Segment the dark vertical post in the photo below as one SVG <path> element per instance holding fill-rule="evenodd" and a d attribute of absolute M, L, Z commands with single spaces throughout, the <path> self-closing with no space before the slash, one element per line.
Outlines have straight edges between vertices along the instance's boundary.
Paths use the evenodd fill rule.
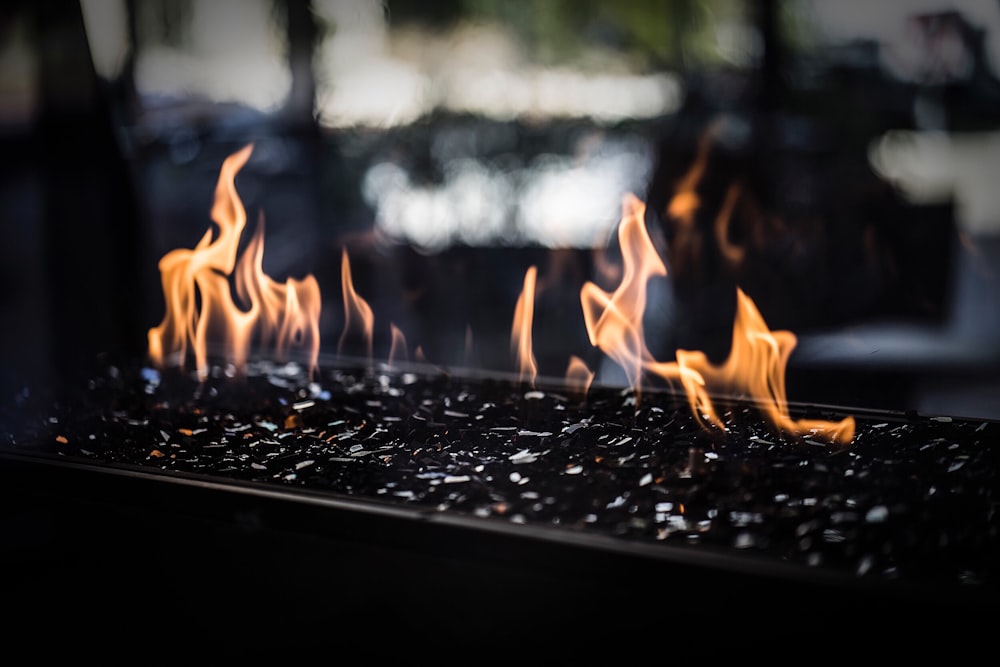
<path fill-rule="evenodd" d="M 311 125 L 315 119 L 316 81 L 313 60 L 318 34 L 318 27 L 315 20 L 310 0 L 285 0 L 281 4 L 285 14 L 288 48 L 287 61 L 291 76 L 291 88 L 284 107 L 285 120 L 294 125 Z"/>
<path fill-rule="evenodd" d="M 39 73 L 39 109 L 33 135 L 42 181 L 46 246 L 50 269 L 47 277 L 51 311 L 53 355 L 57 375 L 65 380 L 90 367 L 102 352 L 120 358 L 133 357 L 144 352 L 145 340 L 138 321 L 138 221 L 130 174 L 122 156 L 112 120 L 111 105 L 99 81 L 92 61 L 81 8 L 78 2 L 59 0 L 33 6 Z"/>
<path fill-rule="evenodd" d="M 786 85 L 784 80 L 785 54 L 779 14 L 781 0 L 752 0 L 753 19 L 760 37 L 762 49 L 752 96 L 748 101 L 748 115 L 752 119 L 753 141 L 750 147 L 757 179 L 755 187 L 757 196 L 761 198 L 765 206 L 772 207 L 779 196 L 780 178 L 773 176 L 783 166 L 782 143 L 782 115 L 788 102 Z"/>
<path fill-rule="evenodd" d="M 781 108 L 784 96 L 783 70 L 784 61 L 782 38 L 779 21 L 777 0 L 754 0 L 755 17 L 762 43 L 763 50 L 759 73 L 760 79 L 758 109 L 765 114 L 772 113 Z"/>

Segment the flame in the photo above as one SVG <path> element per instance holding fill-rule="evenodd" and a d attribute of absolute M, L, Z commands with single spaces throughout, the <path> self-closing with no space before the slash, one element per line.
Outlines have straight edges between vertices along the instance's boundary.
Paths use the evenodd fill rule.
<path fill-rule="evenodd" d="M 681 222 L 689 228 L 694 222 L 694 216 L 701 203 L 700 197 L 697 193 L 697 187 L 703 178 L 707 167 L 709 155 L 713 142 L 722 129 L 725 122 L 724 118 L 716 118 L 699 137 L 695 158 L 690 168 L 677 182 L 675 188 L 675 194 L 667 204 L 666 215 Z"/>
<path fill-rule="evenodd" d="M 209 341 L 222 340 L 227 360 L 243 373 L 255 338 L 284 358 L 294 347 L 308 350 L 311 374 L 316 371 L 319 348 L 320 289 L 313 275 L 278 283 L 263 272 L 264 220 L 262 215 L 243 255 L 238 258 L 238 245 L 248 217 L 235 188 L 235 177 L 250 158 L 252 144 L 227 157 L 220 170 L 211 216 L 218 230 L 209 228 L 193 249 L 175 249 L 162 257 L 159 266 L 167 310 L 161 323 L 148 331 L 149 356 L 158 367 L 170 361 L 182 365 L 193 354 L 200 378 L 208 375 Z M 838 422 L 790 418 L 784 375 L 797 339 L 790 331 L 770 331 L 753 301 L 738 287 L 731 351 L 723 365 L 712 365 L 702 351 L 677 350 L 675 362 L 655 360 L 646 345 L 643 321 L 649 280 L 667 276 L 667 270 L 647 232 L 645 203 L 631 193 L 624 195 L 617 233 L 622 259 L 618 287 L 608 292 L 592 282 L 584 282 L 579 294 L 589 341 L 624 369 L 630 387 L 639 393 L 646 375 L 681 384 L 694 415 L 706 430 L 727 429 L 710 396 L 718 391 L 754 401 L 774 427 L 797 437 L 807 436 L 842 445 L 854 438 L 855 422 L 851 416 Z M 511 326 L 511 350 L 517 357 L 521 381 L 534 385 L 538 368 L 531 348 L 537 267 L 528 267 Z M 351 337 L 363 339 L 371 362 L 374 318 L 372 308 L 354 289 L 347 248 L 342 251 L 341 273 L 345 318 L 338 354 Z M 705 134 L 695 163 L 679 184 L 666 213 L 689 226 L 700 203 L 696 189 L 705 169 L 710 134 Z M 740 186 L 730 186 L 713 228 L 722 253 L 732 264 L 742 262 L 744 248 L 728 243 L 728 224 L 741 195 Z M 596 375 L 574 354 L 566 369 L 566 386 L 586 393 Z M 405 335 L 394 323 L 389 363 L 407 355 Z M 471 327 L 466 330 L 466 357 L 473 345 Z M 423 350 L 417 345 L 415 359 L 425 361 Z"/>
<path fill-rule="evenodd" d="M 787 331 L 770 331 L 755 304 L 743 291 L 737 288 L 737 309 L 734 322 L 731 350 L 727 360 L 719 366 L 711 364 L 703 352 L 677 350 L 678 365 L 699 374 L 708 385 L 757 401 L 765 415 L 776 428 L 796 436 L 807 435 L 833 443 L 848 444 L 854 437 L 855 421 L 851 416 L 835 422 L 816 420 L 793 420 L 788 415 L 785 381 L 785 372 L 790 355 L 797 342 L 795 335 Z M 723 423 L 705 394 L 692 395 L 689 391 L 689 400 L 696 417 L 724 429 Z"/>
<path fill-rule="evenodd" d="M 714 227 L 716 243 L 723 257 L 734 270 L 741 265 L 746 255 L 746 248 L 732 243 L 729 239 L 729 226 L 736 204 L 740 198 L 742 187 L 738 184 L 732 184 L 728 187 L 723 205 L 716 218 Z"/>
<path fill-rule="evenodd" d="M 689 258 L 700 256 L 703 241 L 695 222 L 696 213 L 701 206 L 701 198 L 697 191 L 707 168 L 709 156 L 713 143 L 723 127 L 724 119 L 720 118 L 712 122 L 699 138 L 694 161 L 687 171 L 675 184 L 674 194 L 666 206 L 664 215 L 675 222 L 672 246 L 672 259 L 674 270 L 681 272 L 686 271 Z M 723 211 L 716 221 L 716 232 L 718 236 L 720 226 L 727 231 L 731 205 L 728 205 L 729 211 Z"/>
<path fill-rule="evenodd" d="M 702 351 L 677 350 L 676 361 L 665 362 L 654 359 L 645 344 L 642 319 L 646 301 L 646 284 L 654 276 L 666 276 L 666 269 L 647 233 L 644 221 L 645 204 L 633 195 L 627 195 L 623 203 L 623 214 L 618 230 L 624 267 L 621 283 L 613 293 L 605 292 L 592 283 L 585 283 L 580 294 L 588 335 L 591 342 L 622 367 L 632 388 L 639 392 L 644 373 L 656 375 L 670 382 L 681 382 L 693 413 L 706 429 L 725 427 L 709 395 L 723 390 L 748 397 L 757 402 L 774 427 L 797 436 L 807 435 L 843 445 L 853 439 L 855 423 L 851 416 L 837 422 L 814 420 L 793 420 L 789 417 L 784 376 L 790 354 L 798 339 L 789 331 L 770 331 L 752 300 L 738 287 L 738 306 L 734 322 L 733 341 L 729 357 L 721 366 L 713 366 Z M 738 195 L 738 189 L 731 189 L 725 208 L 730 209 Z M 567 383 L 572 381 L 580 371 L 573 363 L 567 373 Z"/>
<path fill-rule="evenodd" d="M 580 295 L 586 327 L 591 344 L 599 348 L 623 368 L 631 388 L 639 389 L 643 364 L 651 358 L 644 341 L 642 318 L 645 309 L 647 281 L 654 276 L 666 276 L 666 269 L 646 231 L 644 219 L 646 205 L 631 193 L 623 198 L 621 221 L 617 230 L 624 264 L 621 283 L 613 293 L 608 293 L 589 280 L 582 286 Z"/>
<path fill-rule="evenodd" d="M 254 324 L 262 345 L 272 344 L 279 358 L 284 358 L 291 347 L 308 347 L 311 362 L 310 370 L 315 373 L 320 344 L 319 321 L 321 307 L 320 288 L 314 276 L 308 275 L 300 280 L 289 277 L 284 284 L 275 282 L 263 272 L 263 257 L 264 223 L 261 215 L 257 228 L 236 268 L 235 285 L 237 295 L 244 301 L 252 304 L 251 310 L 256 314 Z"/>
<path fill-rule="evenodd" d="M 565 375 L 565 384 L 570 389 L 584 395 L 588 392 L 595 374 L 586 364 L 582 359 L 575 355 L 571 355 L 567 367 Z"/>
<path fill-rule="evenodd" d="M 345 345 L 352 333 L 359 331 L 366 345 L 367 357 L 371 361 L 373 352 L 373 338 L 374 318 L 372 309 L 364 299 L 357 294 L 353 286 L 349 257 L 345 247 L 342 252 L 341 274 L 343 291 L 345 315 L 345 324 L 338 345 L 338 354 L 342 354 Z"/>
<path fill-rule="evenodd" d="M 262 344 L 273 343 L 278 356 L 284 357 L 292 346 L 308 348 L 311 374 L 316 371 L 319 346 L 320 293 L 318 284 L 311 274 L 301 281 L 290 279 L 282 286 L 262 273 L 263 220 L 260 224 L 237 268 L 236 264 L 238 245 L 247 220 L 246 211 L 235 189 L 235 176 L 246 163 L 253 149 L 251 144 L 226 158 L 220 170 L 211 216 L 219 231 L 213 241 L 213 229 L 208 229 L 194 249 L 176 249 L 163 256 L 158 264 L 167 309 L 161 324 L 148 330 L 148 352 L 153 363 L 161 368 L 170 362 L 182 367 L 193 352 L 199 377 L 205 379 L 209 370 L 209 343 L 221 339 L 227 360 L 244 373 L 254 335 L 258 333 Z M 229 277 L 235 277 L 236 290 L 243 307 L 234 300 Z"/>
<path fill-rule="evenodd" d="M 520 373 L 520 380 L 533 386 L 537 375 L 537 366 L 532 350 L 532 330 L 534 307 L 534 301 L 537 270 L 537 266 L 530 266 L 526 271 L 522 291 L 517 301 L 512 325 L 511 340 L 512 351 L 517 357 Z"/>
<path fill-rule="evenodd" d="M 408 352 L 406 338 L 402 330 L 393 323 L 390 324 L 391 336 L 391 344 L 388 362 L 390 366 L 400 357 L 404 361 L 408 361 Z"/>

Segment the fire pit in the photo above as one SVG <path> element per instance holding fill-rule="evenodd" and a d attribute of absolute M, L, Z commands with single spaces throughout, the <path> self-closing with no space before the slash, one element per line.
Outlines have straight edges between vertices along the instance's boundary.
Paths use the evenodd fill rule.
<path fill-rule="evenodd" d="M 588 281 L 578 293 L 590 343 L 625 374 L 625 385 L 607 383 L 580 357 L 570 356 L 563 379 L 539 375 L 531 347 L 536 269 L 529 267 L 512 317 L 511 346 L 518 371 L 506 374 L 398 360 L 406 335 L 394 326 L 390 359 L 376 362 L 370 353 L 374 312 L 353 285 L 348 251 L 341 254 L 344 324 L 340 347 L 356 342 L 367 355 L 319 356 L 319 283 L 311 276 L 278 284 L 262 272 L 262 228 L 237 258 L 246 217 L 234 181 L 252 148 L 231 155 L 222 167 L 212 214 L 218 228 L 191 249 L 174 250 L 159 262 L 168 311 L 160 325 L 149 330 L 149 360 L 106 361 L 80 385 L 49 401 L 22 390 L 9 405 L 1 454 L 8 501 L 33 508 L 25 521 L 41 521 L 40 543 L 13 550 L 11 566 L 28 574 L 14 589 L 19 599 L 45 583 L 70 590 L 73 603 L 108 593 L 107 581 L 148 581 L 156 598 L 179 586 L 184 593 L 168 602 L 174 613 L 190 614 L 197 632 L 246 631 L 249 610 L 266 614 L 275 637 L 356 626 L 358 613 L 378 616 L 396 636 L 458 633 L 460 646 L 486 626 L 558 640 L 598 627 L 645 649 L 676 623 L 683 651 L 705 656 L 717 635 L 748 641 L 765 632 L 792 638 L 850 615 L 859 623 L 957 621 L 993 611 L 999 551 L 997 422 L 793 403 L 785 396 L 784 371 L 796 338 L 789 331 L 770 331 L 750 297 L 738 290 L 730 355 L 719 365 L 697 350 L 679 350 L 674 360 L 655 359 L 644 343 L 646 284 L 666 271 L 645 229 L 643 202 L 626 195 L 618 235 L 623 265 L 617 286 L 608 291 Z M 155 613 L 127 589 L 115 593 L 119 603 Z M 303 605 L 286 617 L 272 618 L 286 604 Z M 39 545 L 58 550 L 36 563 Z"/>
<path fill-rule="evenodd" d="M 285 618 L 267 621 L 275 637 L 300 636 L 368 614 L 387 633 L 428 641 L 445 632 L 459 645 L 480 633 L 546 633 L 545 641 L 579 635 L 579 624 L 592 623 L 635 650 L 677 632 L 680 653 L 713 654 L 703 641 L 718 635 L 737 641 L 722 650 L 742 652 L 745 642 L 765 632 L 793 647 L 811 632 L 866 635 L 865 642 L 895 642 L 892 632 L 862 629 L 929 622 L 943 634 L 994 609 L 997 574 L 997 423 L 888 413 L 858 414 L 855 442 L 843 448 L 785 437 L 762 424 L 752 403 L 718 403 L 728 429 L 723 438 L 705 431 L 678 394 L 594 387 L 584 396 L 541 383 L 529 388 L 516 378 L 458 375 L 422 368 L 325 367 L 312 380 L 301 365 L 252 362 L 240 379 L 213 365 L 206 377 L 142 366 L 110 365 L 69 401 L 49 407 L 22 402 L 23 433 L 8 435 L 2 453 L 8 496 L 47 520 L 39 544 L 52 546 L 38 575 L 14 586 L 45 590 L 46 576 L 73 593 L 71 608 L 91 596 L 115 595 L 122 581 L 132 581 L 152 598 L 121 603 L 185 616 L 198 632 L 241 631 L 255 613 L 271 619 L 286 599 L 294 607 Z M 834 409 L 793 405 L 793 414 L 839 417 Z M 163 585 L 183 591 L 176 601 Z"/>
<path fill-rule="evenodd" d="M 4 187 L 6 364 L 0 364 L 0 558 L 6 651 L 36 657 L 213 660 L 447 660 L 663 662 L 943 657 L 950 663 L 991 655 L 1000 557 L 999 413 L 975 388 L 996 389 L 995 242 L 969 233 L 996 231 L 995 198 L 977 168 L 993 138 L 996 80 L 980 12 L 910 15 L 895 27 L 924 40 L 913 50 L 882 38 L 855 42 L 810 35 L 805 15 L 771 3 L 481 3 L 296 2 L 273 3 L 171 3 L 13 3 L 4 65 L 8 184 Z M 964 381 L 940 410 L 891 407 L 951 391 L 938 375 Z M 865 372 L 904 369 L 889 389 Z M 913 154 L 940 161 L 913 170 Z"/>
<path fill-rule="evenodd" d="M 235 379 L 216 366 L 206 380 L 152 369 L 111 367 L 74 401 L 40 415 L 7 446 L 14 452 L 152 474 L 343 498 L 460 519 L 484 526 L 511 525 L 630 547 L 709 551 L 869 580 L 975 588 L 995 584 L 998 542 L 996 508 L 998 423 L 878 412 L 858 417 L 859 431 L 850 447 L 831 449 L 827 443 L 790 438 L 765 427 L 751 402 L 720 403 L 728 427 L 722 438 L 706 432 L 688 410 L 686 398 L 669 392 L 643 393 L 595 386 L 583 397 L 559 387 L 527 387 L 512 378 L 459 375 L 422 370 L 329 369 L 311 381 L 297 364 L 254 363 L 246 378 Z M 833 408 L 795 406 L 803 415 L 836 416 Z"/>

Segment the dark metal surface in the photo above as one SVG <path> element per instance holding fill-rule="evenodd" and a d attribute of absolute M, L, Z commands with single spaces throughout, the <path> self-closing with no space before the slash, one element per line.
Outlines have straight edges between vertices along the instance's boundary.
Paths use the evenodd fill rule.
<path fill-rule="evenodd" d="M 753 656 L 805 651 L 846 655 L 873 648 L 901 657 L 933 650 L 964 652 L 989 643 L 976 627 L 998 609 L 994 590 L 883 585 L 695 549 L 652 549 L 594 538 L 394 508 L 298 491 L 277 491 L 253 485 L 0 453 L 5 604 L 14 613 L 8 639 L 29 638 L 40 651 L 61 650 L 55 636 L 82 646 L 100 644 L 107 652 L 203 650 L 205 655 L 250 656 L 326 648 L 339 655 L 350 645 L 372 656 L 388 652 L 416 657 L 426 651 L 519 646 L 518 656 L 543 649 L 574 657 L 605 649 L 621 656 Z"/>

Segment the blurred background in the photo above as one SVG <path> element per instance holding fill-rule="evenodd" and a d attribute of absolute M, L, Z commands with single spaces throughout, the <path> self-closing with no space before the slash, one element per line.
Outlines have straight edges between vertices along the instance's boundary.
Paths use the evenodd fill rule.
<path fill-rule="evenodd" d="M 615 234 L 626 192 L 644 200 L 650 234 L 668 266 L 668 277 L 651 285 L 645 324 L 648 345 L 657 359 L 672 360 L 675 349 L 700 349 L 721 362 L 727 355 L 738 285 L 754 300 L 771 329 L 792 330 L 799 338 L 787 371 L 790 400 L 989 418 L 1000 418 L 1000 187 L 1000 1 L 983 0 L 886 3 L 809 0 L 446 0 L 88 0 L 41 3 L 13 0 L 0 7 L 0 336 L 6 392 L 60 386 L 97 358 L 144 359 L 147 331 L 164 317 L 158 260 L 170 250 L 194 247 L 211 226 L 212 197 L 223 159 L 251 142 L 255 150 L 235 181 L 251 223 L 266 219 L 262 269 L 275 280 L 315 275 L 322 289 L 321 352 L 336 355 L 345 325 L 340 253 L 349 252 L 355 290 L 372 306 L 374 357 L 389 356 L 394 326 L 406 336 L 407 356 L 451 368 L 514 371 L 510 342 L 512 319 L 528 266 L 538 266 L 533 339 L 540 374 L 561 378 L 571 354 L 585 360 L 607 383 L 623 380 L 588 342 L 578 293 L 586 280 L 612 291 L 622 276 Z"/>

